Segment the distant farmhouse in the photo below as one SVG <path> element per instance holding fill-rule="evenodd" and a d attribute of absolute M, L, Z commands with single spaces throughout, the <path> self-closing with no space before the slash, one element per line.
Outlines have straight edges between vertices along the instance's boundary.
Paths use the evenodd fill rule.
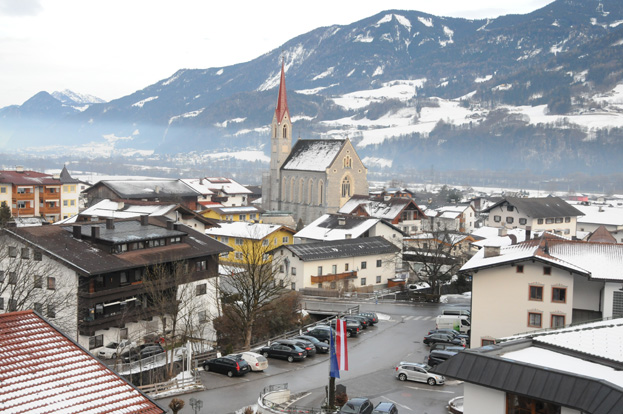
<path fill-rule="evenodd" d="M 292 148 L 292 123 L 287 102 L 284 66 L 282 65 L 277 105 L 271 126 L 271 153 L 270 172 L 265 174 L 262 183 L 262 201 L 264 210 L 289 211 L 293 213 L 297 222 L 300 218 L 305 225 L 326 213 L 335 213 L 354 194 L 368 195 L 367 169 L 362 163 L 349 139 L 334 140 L 330 139 L 303 140 L 299 139 Z"/>

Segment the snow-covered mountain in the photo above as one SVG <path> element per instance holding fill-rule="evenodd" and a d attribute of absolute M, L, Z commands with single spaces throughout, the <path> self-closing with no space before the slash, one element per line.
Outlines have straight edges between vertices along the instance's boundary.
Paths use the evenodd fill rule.
<path fill-rule="evenodd" d="M 415 11 L 390 10 L 345 26 L 322 27 L 297 37 L 251 61 L 227 67 L 178 71 L 172 76 L 125 97 L 104 103 L 94 103 L 81 112 L 65 105 L 54 107 L 46 100 L 39 111 L 33 111 L 33 102 L 0 109 L 0 144 L 4 151 L 42 148 L 50 136 L 59 137 L 55 151 L 76 151 L 76 147 L 100 148 L 107 153 L 133 154 L 137 151 L 173 154 L 185 152 L 258 154 L 264 161 L 268 152 L 268 128 L 275 106 L 281 59 L 285 62 L 289 105 L 294 122 L 294 134 L 303 138 L 350 137 L 370 169 L 385 167 L 398 171 L 433 167 L 439 169 L 508 169 L 567 174 L 587 165 L 595 173 L 618 173 L 623 156 L 622 99 L 623 70 L 618 62 L 623 61 L 623 3 L 615 0 L 558 0 L 527 15 L 510 15 L 484 21 L 439 17 Z"/>
<path fill-rule="evenodd" d="M 104 100 L 89 94 L 83 94 L 77 93 L 67 89 L 61 91 L 56 91 L 51 94 L 54 98 L 58 100 L 65 105 L 73 107 L 79 110 L 84 110 L 92 104 L 99 103 L 105 103 Z"/>

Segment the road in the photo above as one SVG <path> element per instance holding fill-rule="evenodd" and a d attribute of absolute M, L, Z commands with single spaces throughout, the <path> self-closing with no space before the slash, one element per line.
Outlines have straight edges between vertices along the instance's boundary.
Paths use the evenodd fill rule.
<path fill-rule="evenodd" d="M 453 305 L 419 303 L 415 304 L 373 303 L 359 303 L 361 311 L 375 311 L 384 318 L 375 326 L 367 329 L 358 337 L 349 339 L 348 345 L 349 359 L 349 371 L 341 371 L 341 377 L 335 383 L 345 385 L 348 397 L 363 396 L 370 398 L 375 404 L 381 401 L 394 401 L 402 413 L 433 414 L 446 414 L 446 403 L 453 397 L 462 395 L 462 385 L 452 380 L 443 386 L 432 386 L 422 383 L 398 381 L 394 376 L 396 363 L 403 360 L 422 363 L 428 354 L 428 347 L 421 342 L 428 329 L 434 328 L 434 317 L 440 313 L 440 308 Z M 300 406 L 319 407 L 324 398 L 329 369 L 328 358 L 324 353 L 297 363 L 269 359 L 269 368 L 264 372 L 252 372 L 240 378 L 229 378 L 225 375 L 201 371 L 202 379 L 207 390 L 179 396 L 188 403 L 179 414 L 194 414 L 188 402 L 191 397 L 204 401 L 201 413 L 212 414 L 233 413 L 241 408 L 255 404 L 260 393 L 266 386 L 287 383 L 292 393 L 310 391 L 309 395 L 297 402 Z M 167 407 L 171 398 L 157 400 L 161 406 Z"/>

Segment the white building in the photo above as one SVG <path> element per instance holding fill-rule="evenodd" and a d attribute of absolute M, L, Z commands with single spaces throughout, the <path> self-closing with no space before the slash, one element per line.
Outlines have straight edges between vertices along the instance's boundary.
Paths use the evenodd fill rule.
<path fill-rule="evenodd" d="M 430 231 L 445 230 L 471 234 L 475 230 L 476 213 L 472 205 L 453 205 L 449 206 L 445 206 L 434 209 L 428 209 L 424 212 L 429 219 L 423 222 L 424 231 Z"/>

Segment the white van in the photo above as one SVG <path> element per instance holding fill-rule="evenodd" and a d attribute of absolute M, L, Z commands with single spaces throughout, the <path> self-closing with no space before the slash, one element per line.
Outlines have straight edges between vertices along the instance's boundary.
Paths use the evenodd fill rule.
<path fill-rule="evenodd" d="M 453 329 L 461 333 L 469 335 L 471 330 L 471 325 L 469 321 L 467 316 L 455 315 L 440 315 L 436 317 L 436 329 Z"/>
<path fill-rule="evenodd" d="M 471 317 L 471 313 L 470 310 L 466 309 L 461 309 L 450 308 L 446 309 L 442 309 L 442 315 L 454 315 L 465 316 L 469 318 Z"/>

